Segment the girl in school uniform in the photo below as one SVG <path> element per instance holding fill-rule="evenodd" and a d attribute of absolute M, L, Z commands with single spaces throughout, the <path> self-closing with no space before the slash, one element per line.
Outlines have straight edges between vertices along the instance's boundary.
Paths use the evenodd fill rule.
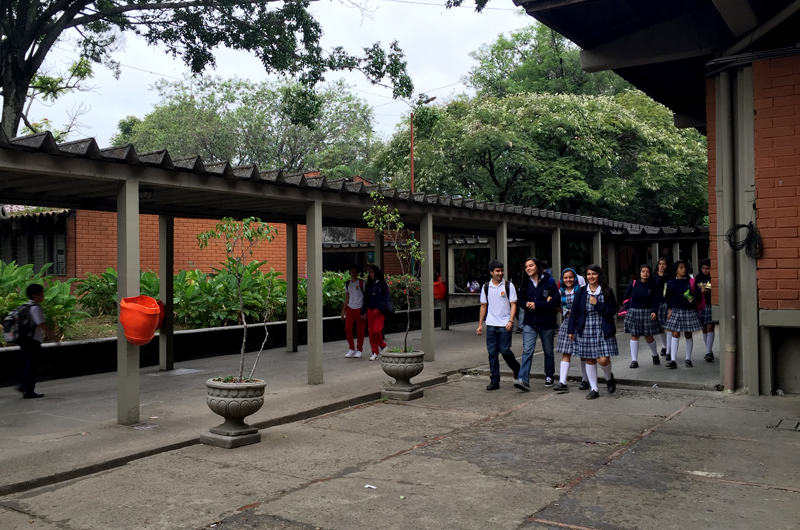
<path fill-rule="evenodd" d="M 600 266 L 593 264 L 588 266 L 586 274 L 587 286 L 579 290 L 575 295 L 569 319 L 568 332 L 569 339 L 576 342 L 575 354 L 586 362 L 586 369 L 591 390 L 585 399 L 595 399 L 599 396 L 597 380 L 597 363 L 603 369 L 609 394 L 616 391 L 616 382 L 612 372 L 611 357 L 619 355 L 615 336 L 616 330 L 615 318 L 618 311 L 618 305 L 613 291 L 606 281 Z"/>
<path fill-rule="evenodd" d="M 693 332 L 701 330 L 702 326 L 699 314 L 697 310 L 697 303 L 702 295 L 696 283 L 692 289 L 691 280 L 687 273 L 687 267 L 685 261 L 679 260 L 674 265 L 673 269 L 676 273 L 676 278 L 669 281 L 666 288 L 665 297 L 669 312 L 665 328 L 671 332 L 671 360 L 666 363 L 666 367 L 672 369 L 678 368 L 676 361 L 680 335 L 684 333 L 686 344 L 686 354 L 685 363 L 686 367 L 692 367 Z"/>
<path fill-rule="evenodd" d="M 667 338 L 664 326 L 666 322 L 668 314 L 668 309 L 664 295 L 667 282 L 675 276 L 670 274 L 669 267 L 667 260 L 663 257 L 658 260 L 657 265 L 656 272 L 654 276 L 659 304 L 658 303 L 657 318 L 660 328 L 660 332 L 657 336 L 659 337 L 661 344 L 661 356 L 667 357 L 668 361 L 670 356 L 671 340 Z"/>
<path fill-rule="evenodd" d="M 569 339 L 568 325 L 572 306 L 576 294 L 581 288 L 578 284 L 578 274 L 573 268 L 566 268 L 562 273 L 560 292 L 562 304 L 562 313 L 563 321 L 559 329 L 557 340 L 557 351 L 562 354 L 560 369 L 559 382 L 555 383 L 553 390 L 559 392 L 568 392 L 567 379 L 571 357 L 575 352 L 575 342 Z M 590 388 L 586 371 L 586 364 L 581 359 L 581 364 L 582 380 L 579 387 L 580 390 L 586 390 Z"/>
<path fill-rule="evenodd" d="M 711 298 L 712 290 L 711 286 L 710 265 L 710 259 L 705 259 L 700 262 L 701 267 L 701 271 L 696 277 L 695 282 L 699 287 L 706 303 L 700 314 L 700 318 L 703 329 L 703 335 L 706 348 L 706 354 L 704 358 L 707 362 L 714 362 L 714 357 L 712 349 L 715 338 L 715 325 L 713 321 L 711 307 Z"/>
<path fill-rule="evenodd" d="M 659 365 L 660 361 L 653 336 L 659 334 L 661 329 L 657 319 L 658 306 L 661 298 L 658 294 L 656 285 L 651 276 L 651 270 L 649 265 L 645 264 L 640 267 L 639 279 L 629 284 L 622 300 L 630 300 L 630 306 L 625 316 L 624 323 L 625 332 L 631 335 L 630 349 L 632 361 L 629 368 L 638 368 L 638 357 L 639 337 L 643 336 L 651 351 L 653 365 Z"/>

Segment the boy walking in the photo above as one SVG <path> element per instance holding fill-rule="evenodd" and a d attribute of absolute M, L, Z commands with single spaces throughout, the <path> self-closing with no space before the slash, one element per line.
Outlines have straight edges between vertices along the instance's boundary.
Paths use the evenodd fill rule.
<path fill-rule="evenodd" d="M 365 318 L 361 315 L 364 298 L 364 280 L 358 278 L 359 269 L 353 266 L 350 271 L 350 280 L 347 280 L 345 288 L 346 292 L 344 306 L 342 312 L 341 317 L 345 322 L 345 331 L 349 347 L 349 349 L 345 357 L 350 358 L 360 358 L 362 354 L 366 322 Z M 354 342 L 353 327 L 355 324 L 357 335 L 357 346 Z"/>
<path fill-rule="evenodd" d="M 38 366 L 41 356 L 41 344 L 45 335 L 52 340 L 57 340 L 55 333 L 48 327 L 41 304 L 44 299 L 44 289 L 42 285 L 36 284 L 30 284 L 26 291 L 29 300 L 24 311 L 24 316 L 21 321 L 17 343 L 20 347 L 23 360 L 23 369 L 20 390 L 23 394 L 24 399 L 42 398 L 43 394 L 35 392 L 35 388 Z"/>
<path fill-rule="evenodd" d="M 491 391 L 499 389 L 500 377 L 498 354 L 502 355 L 508 366 L 512 369 L 515 381 L 518 377 L 520 366 L 511 350 L 513 322 L 516 311 L 517 294 L 513 284 L 503 279 L 504 267 L 502 263 L 493 259 L 488 266 L 491 276 L 491 280 L 483 285 L 480 296 L 481 306 L 477 334 L 482 336 L 484 320 L 486 324 L 486 337 L 491 377 L 487 390 Z"/>

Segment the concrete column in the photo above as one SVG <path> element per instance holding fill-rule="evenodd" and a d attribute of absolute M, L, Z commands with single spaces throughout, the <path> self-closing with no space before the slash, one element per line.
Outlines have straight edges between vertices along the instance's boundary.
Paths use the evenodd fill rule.
<path fill-rule="evenodd" d="M 490 261 L 493 260 L 497 259 L 497 244 L 496 237 L 490 237 L 489 240 L 490 257 Z"/>
<path fill-rule="evenodd" d="M 286 271 L 286 282 L 287 287 L 286 296 L 286 317 L 287 327 L 286 331 L 287 343 L 287 352 L 298 352 L 298 293 L 297 289 L 298 281 L 298 268 L 297 264 L 298 256 L 297 224 L 293 223 L 286 223 L 287 246 L 286 253 L 287 262 Z"/>
<path fill-rule="evenodd" d="M 772 356 L 772 345 L 770 328 L 762 326 L 758 328 L 759 332 L 759 391 L 761 395 L 771 395 L 775 390 L 775 381 L 774 364 Z"/>
<path fill-rule="evenodd" d="M 674 262 L 680 259 L 680 242 L 677 242 L 673 243 L 672 248 L 673 262 Z"/>
<path fill-rule="evenodd" d="M 530 242 L 530 252 L 529 257 L 536 257 L 536 253 L 537 249 L 536 245 L 536 241 L 535 240 Z"/>
<path fill-rule="evenodd" d="M 421 328 L 422 348 L 425 353 L 424 360 L 430 362 L 435 360 L 435 350 L 433 337 L 434 327 L 433 267 L 433 214 L 427 213 L 422 216 L 420 227 L 420 248 L 424 257 L 421 267 Z"/>
<path fill-rule="evenodd" d="M 610 241 L 607 243 L 608 259 L 608 280 L 618 298 L 620 297 L 620 294 L 625 294 L 619 292 L 620 286 L 618 271 L 618 258 L 616 242 Z"/>
<path fill-rule="evenodd" d="M 374 254 L 375 258 L 374 264 L 379 268 L 385 273 L 384 266 L 384 234 L 382 233 L 375 232 L 375 250 Z"/>
<path fill-rule="evenodd" d="M 598 231 L 593 234 L 592 252 L 593 262 L 602 268 L 602 231 Z"/>
<path fill-rule="evenodd" d="M 139 216 L 139 191 L 138 180 L 128 179 L 122 185 L 117 195 L 117 264 L 118 270 L 117 291 L 118 303 L 124 298 L 140 295 Z M 139 423 L 140 388 L 139 375 L 139 347 L 127 341 L 122 326 L 118 321 L 117 328 L 117 349 L 118 423 L 125 425 Z"/>
<path fill-rule="evenodd" d="M 692 242 L 691 254 L 692 264 L 694 274 L 700 274 L 700 261 L 698 247 L 698 242 Z"/>
<path fill-rule="evenodd" d="M 308 379 L 309 384 L 323 384 L 323 332 L 322 265 L 322 204 L 319 200 L 308 206 L 306 213 L 307 265 L 307 321 Z"/>
<path fill-rule="evenodd" d="M 651 266 L 654 273 L 657 272 L 657 265 L 660 258 L 660 247 L 658 242 L 653 242 L 651 245 L 651 252 L 652 256 L 651 261 L 652 259 Z"/>
<path fill-rule="evenodd" d="M 455 292 L 455 266 L 454 249 L 448 246 L 447 253 L 447 272 L 448 294 Z"/>
<path fill-rule="evenodd" d="M 160 370 L 174 370 L 174 309 L 173 305 L 174 289 L 173 277 L 174 265 L 174 217 L 159 215 L 159 266 L 160 298 L 165 308 L 165 316 L 160 330 L 159 341 L 159 360 Z"/>
<path fill-rule="evenodd" d="M 561 227 L 555 227 L 551 235 L 551 261 L 550 263 L 551 269 L 557 276 L 562 269 L 563 271 L 561 255 Z"/>
<path fill-rule="evenodd" d="M 442 330 L 449 330 L 449 294 L 451 289 L 450 272 L 450 251 L 448 243 L 448 234 L 444 233 L 439 234 L 440 273 L 441 279 L 446 282 L 448 293 L 444 300 L 440 300 L 440 325 Z"/>
<path fill-rule="evenodd" d="M 508 248 L 507 246 L 508 238 L 507 234 L 508 224 L 505 220 L 496 228 L 495 247 L 495 259 L 499 260 L 504 266 L 504 277 L 507 281 L 510 277 L 510 265 L 508 259 Z"/>

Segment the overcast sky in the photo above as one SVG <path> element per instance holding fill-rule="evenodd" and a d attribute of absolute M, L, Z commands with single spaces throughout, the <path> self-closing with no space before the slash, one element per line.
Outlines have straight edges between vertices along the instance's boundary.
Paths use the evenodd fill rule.
<path fill-rule="evenodd" d="M 392 40 L 398 40 L 407 57 L 409 72 L 417 90 L 439 99 L 470 90 L 459 81 L 475 63 L 468 54 L 499 35 L 529 25 L 534 19 L 519 13 L 510 0 L 493 0 L 482 14 L 475 13 L 472 8 L 445 9 L 438 0 L 374 0 L 369 4 L 372 17 L 364 18 L 361 11 L 334 0 L 320 0 L 312 4 L 312 11 L 324 29 L 323 46 L 328 49 L 340 44 L 353 54 L 379 40 L 386 49 Z M 101 147 L 107 145 L 120 119 L 131 114 L 142 118 L 159 100 L 151 85 L 160 78 L 179 79 L 189 71 L 179 58 L 173 59 L 163 48 L 147 46 L 143 41 L 127 34 L 125 48 L 113 56 L 122 66 L 120 79 L 116 81 L 106 68 L 97 65 L 93 92 L 69 94 L 49 108 L 38 105 L 30 112 L 33 119 L 49 118 L 57 127 L 67 121 L 67 111 L 82 101 L 91 110 L 78 121 L 85 125 L 82 134 L 72 134 L 71 139 L 94 135 Z M 404 102 L 391 100 L 391 90 L 369 84 L 361 74 L 333 73 L 328 79 L 344 78 L 356 92 L 374 107 L 376 130 L 384 136 L 389 136 L 408 108 Z M 236 76 L 256 81 L 268 80 L 259 59 L 242 52 L 222 49 L 216 52 L 218 66 L 211 73 L 227 78 Z M 47 61 L 52 68 L 60 68 L 78 56 L 65 44 L 59 44 Z"/>

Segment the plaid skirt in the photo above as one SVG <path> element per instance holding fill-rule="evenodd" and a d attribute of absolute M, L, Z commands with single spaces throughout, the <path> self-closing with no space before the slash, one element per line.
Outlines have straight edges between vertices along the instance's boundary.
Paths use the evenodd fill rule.
<path fill-rule="evenodd" d="M 605 340 L 602 329 L 602 318 L 598 313 L 591 311 L 586 314 L 585 326 L 582 332 L 576 336 L 576 345 L 574 348 L 574 354 L 583 359 L 594 359 L 602 357 L 618 356 L 618 350 L 616 336 Z"/>
<path fill-rule="evenodd" d="M 712 310 L 711 305 L 707 304 L 701 312 L 700 317 L 701 324 L 705 325 L 713 323 Z"/>
<path fill-rule="evenodd" d="M 625 316 L 624 323 L 624 332 L 636 336 L 651 336 L 659 334 L 661 328 L 657 320 L 654 321 L 650 319 L 651 309 L 647 308 L 630 308 Z"/>
<path fill-rule="evenodd" d="M 572 355 L 575 353 L 575 348 L 576 342 L 569 339 L 568 328 L 568 320 L 564 320 L 561 326 L 560 326 L 557 338 L 557 346 L 556 350 L 558 353 Z"/>
<path fill-rule="evenodd" d="M 666 302 L 661 302 L 658 309 L 657 316 L 657 320 L 661 328 L 663 329 L 668 317 L 668 310 Z"/>
<path fill-rule="evenodd" d="M 693 309 L 673 309 L 671 317 L 667 321 L 664 326 L 668 331 L 685 332 L 691 332 L 698 331 L 702 329 L 699 312 Z"/>

